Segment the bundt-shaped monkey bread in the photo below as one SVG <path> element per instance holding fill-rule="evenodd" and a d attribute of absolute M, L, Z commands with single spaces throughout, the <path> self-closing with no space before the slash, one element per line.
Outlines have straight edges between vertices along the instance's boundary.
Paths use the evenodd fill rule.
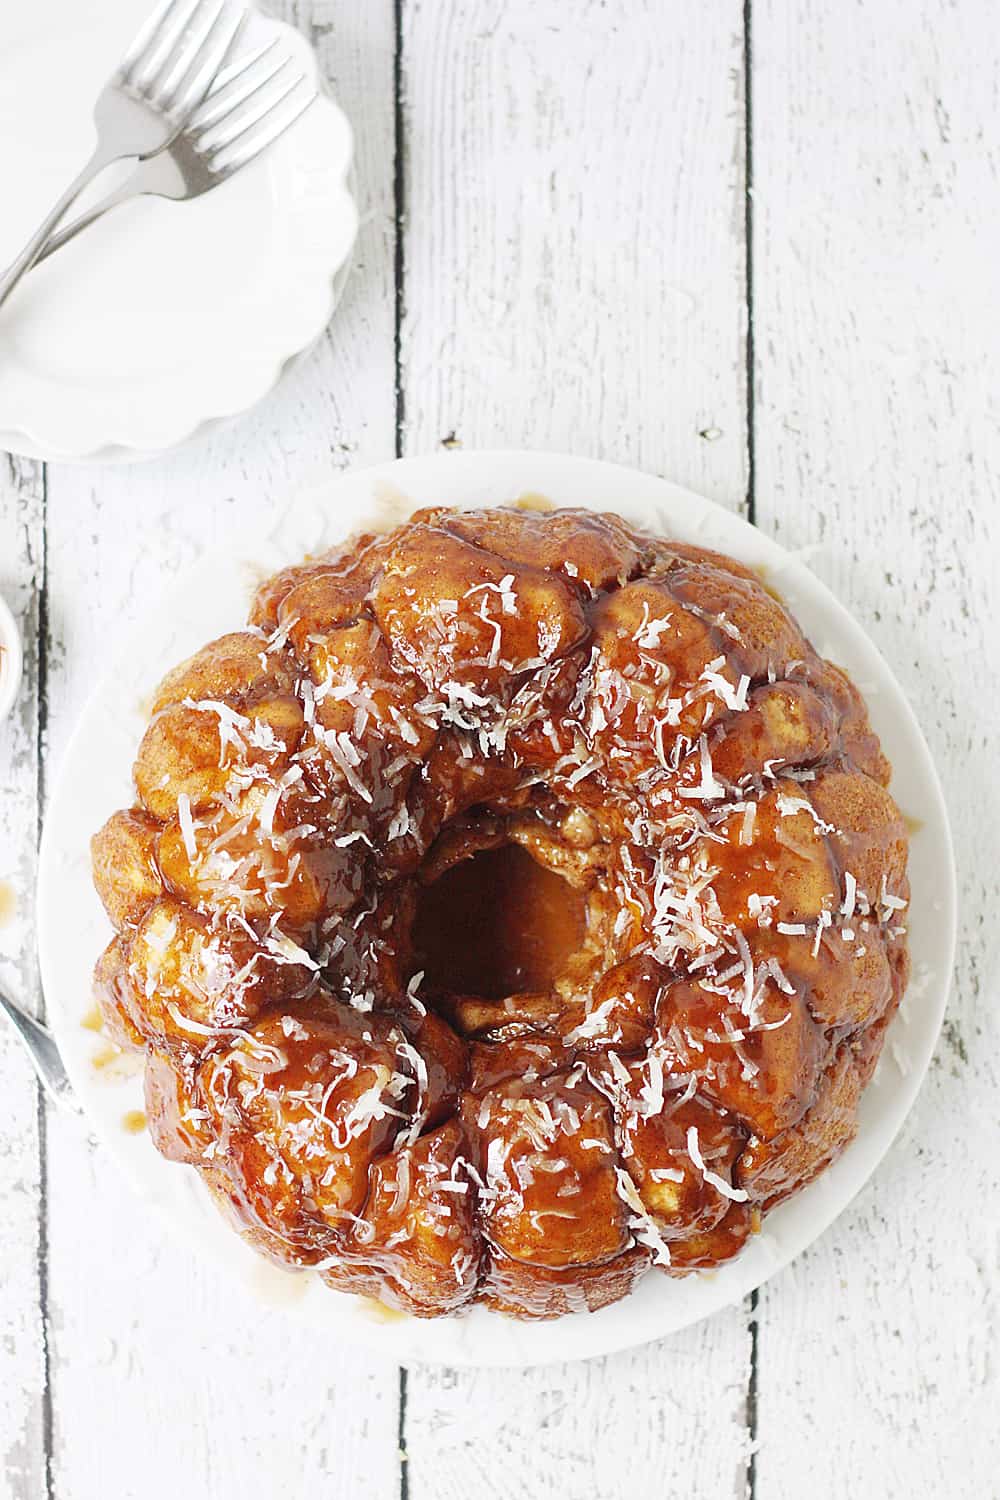
<path fill-rule="evenodd" d="M 906 980 L 907 835 L 862 698 L 841 670 L 818 657 L 786 610 L 747 567 L 703 549 L 641 534 L 610 514 L 426 508 L 388 534 L 366 534 L 272 578 L 259 589 L 247 628 L 210 643 L 161 682 L 134 769 L 137 805 L 115 814 L 93 840 L 94 880 L 118 934 L 97 964 L 96 984 L 108 1028 L 120 1043 L 145 1050 L 149 1129 L 164 1156 L 195 1167 L 241 1233 L 268 1256 L 425 1317 L 452 1313 L 476 1300 L 525 1318 L 596 1308 L 623 1296 L 652 1265 L 677 1276 L 733 1258 L 767 1212 L 818 1173 L 853 1136 L 857 1106 Z"/>

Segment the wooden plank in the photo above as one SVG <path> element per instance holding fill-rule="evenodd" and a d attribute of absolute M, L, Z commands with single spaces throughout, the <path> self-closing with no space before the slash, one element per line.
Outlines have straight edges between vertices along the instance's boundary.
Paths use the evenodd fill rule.
<path fill-rule="evenodd" d="M 407 0 L 402 9 L 406 148 L 402 385 L 406 453 L 450 442 L 563 449 L 641 465 L 737 505 L 746 488 L 741 7 L 735 4 L 565 4 L 550 0 L 501 5 L 495 0 Z M 746 1311 L 733 1310 L 651 1348 L 601 1361 L 518 1372 L 411 1369 L 408 1377 L 405 1431 L 410 1496 L 612 1497 L 651 1494 L 742 1495 L 746 1469 L 749 1340 Z"/>
<path fill-rule="evenodd" d="M 0 1487 L 0 1492 L 14 1500 L 33 1500 L 44 1493 L 46 1411 L 44 1393 L 46 1359 L 39 1293 L 42 1258 L 38 1090 L 29 1063 L 8 1028 L 0 1023 L 0 1201 L 5 1207 L 0 1239 Z M 44 483 L 41 467 L 0 456 L 0 593 L 18 620 L 26 647 L 21 693 L 11 716 L 0 724 L 0 764 L 4 785 L 0 798 L 0 983 L 13 998 L 36 1009 L 37 990 L 31 893 L 34 883 L 37 817 L 38 660 L 34 642 L 44 576 Z"/>
<path fill-rule="evenodd" d="M 661 472 L 731 506 L 745 489 L 742 28 L 741 5 L 633 0 L 610 6 L 594 0 L 568 8 L 557 0 L 438 0 L 433 5 L 410 0 L 403 6 L 407 160 L 403 351 L 406 452 L 432 449 L 442 441 L 574 451 Z"/>
<path fill-rule="evenodd" d="M 409 1492 L 414 1500 L 474 1496 L 502 1500 L 632 1500 L 637 1496 L 743 1498 L 745 1491 L 748 1446 L 746 1421 L 749 1350 L 746 1313 L 734 1309 L 647 1348 L 602 1359 L 516 1371 L 409 1370 L 405 1428 Z"/>
<path fill-rule="evenodd" d="M 995 862 L 991 845 L 998 809 L 994 770 L 1000 696 L 995 625 L 1000 455 L 995 393 L 1000 382 L 995 220 L 983 207 L 996 201 L 1000 172 L 992 141 L 1000 79 L 993 8 L 983 0 L 888 0 L 864 7 L 758 0 L 754 6 L 755 334 L 761 358 L 755 395 L 758 521 L 791 545 L 819 544 L 812 564 L 872 633 L 911 696 L 945 784 L 962 865 L 958 977 L 935 1062 L 907 1129 L 857 1203 L 815 1247 L 766 1289 L 761 1298 L 757 1495 L 765 1500 L 851 1495 L 899 1497 L 995 1493 L 999 1456 L 996 1111 L 1000 1026 Z"/>
<path fill-rule="evenodd" d="M 223 1494 L 258 1500 L 286 1491 L 386 1500 L 398 1492 L 397 1372 L 353 1351 L 317 1345 L 314 1334 L 280 1306 L 251 1318 L 217 1272 L 143 1216 L 129 1188 L 103 1153 L 91 1151 L 69 1120 L 53 1122 L 49 1158 L 54 1474 L 59 1500 Z M 95 670 L 132 619 L 203 549 L 273 515 L 300 488 L 330 474 L 331 467 L 381 460 L 393 454 L 395 418 L 392 283 L 393 26 L 391 0 L 359 7 L 330 0 L 285 7 L 321 50 L 324 68 L 356 129 L 362 236 L 345 298 L 323 342 L 254 413 L 160 461 L 129 469 L 50 469 L 49 517 L 51 766 L 56 767 Z"/>

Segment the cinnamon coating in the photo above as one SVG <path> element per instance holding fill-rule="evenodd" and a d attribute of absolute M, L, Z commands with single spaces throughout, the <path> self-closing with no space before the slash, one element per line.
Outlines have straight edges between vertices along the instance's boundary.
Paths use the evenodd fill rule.
<path fill-rule="evenodd" d="M 854 1136 L 857 1106 L 906 983 L 907 836 L 861 696 L 840 669 L 819 659 L 786 609 L 747 568 L 714 552 L 641 534 L 610 514 L 426 509 L 387 535 L 368 535 L 277 575 L 259 589 L 248 627 L 210 643 L 161 683 L 135 765 L 136 806 L 113 815 L 93 840 L 94 881 L 117 933 L 95 969 L 95 990 L 114 1039 L 146 1052 L 147 1113 L 155 1145 L 168 1159 L 196 1168 L 224 1212 L 261 1253 L 422 1317 L 452 1314 L 476 1300 L 519 1317 L 549 1317 L 602 1306 L 626 1294 L 652 1266 L 678 1276 L 731 1259 L 770 1209 L 817 1175 Z"/>

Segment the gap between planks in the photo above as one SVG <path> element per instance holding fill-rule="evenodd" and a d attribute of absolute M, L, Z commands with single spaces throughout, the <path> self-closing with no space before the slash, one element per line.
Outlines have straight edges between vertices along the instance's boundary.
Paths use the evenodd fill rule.
<path fill-rule="evenodd" d="M 37 1272 L 43 1379 L 42 1394 L 42 1461 L 46 1500 L 54 1500 L 53 1471 L 54 1420 L 51 1369 L 49 1274 L 48 1166 L 48 1124 L 46 1095 L 40 1081 L 36 1085 L 36 1106 L 39 1182 L 37 1247 Z M 48 465 L 41 465 L 41 555 L 37 618 L 36 737 L 36 862 L 39 857 L 45 806 L 48 715 L 49 621 L 47 522 L 48 516 Z M 45 998 L 39 977 L 36 989 L 38 1015 L 45 1019 Z"/>
<path fill-rule="evenodd" d="M 746 431 L 747 467 L 746 511 L 748 522 L 756 525 L 755 398 L 753 197 L 754 179 L 752 0 L 744 0 L 743 20 L 744 188 L 744 226 L 746 349 Z M 746 1477 L 746 1500 L 757 1500 L 758 1389 L 760 1346 L 760 1299 L 756 1288 L 749 1297 L 750 1363 L 747 1391 L 747 1426 L 749 1442 Z"/>

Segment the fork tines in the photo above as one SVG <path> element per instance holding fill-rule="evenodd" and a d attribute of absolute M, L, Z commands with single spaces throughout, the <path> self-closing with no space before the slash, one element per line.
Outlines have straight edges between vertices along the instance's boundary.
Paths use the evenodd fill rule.
<path fill-rule="evenodd" d="M 277 39 L 253 55 L 220 74 L 215 88 L 189 121 L 188 134 L 199 154 L 230 170 L 249 160 L 285 130 L 315 98 L 317 90 L 308 83 L 305 73 L 296 70 L 296 60 L 288 54 L 281 55 Z"/>
<path fill-rule="evenodd" d="M 182 118 L 189 116 L 203 101 L 236 42 L 246 20 L 246 10 L 230 0 L 166 0 L 141 29 L 119 66 L 117 77 L 125 85 Z"/>

